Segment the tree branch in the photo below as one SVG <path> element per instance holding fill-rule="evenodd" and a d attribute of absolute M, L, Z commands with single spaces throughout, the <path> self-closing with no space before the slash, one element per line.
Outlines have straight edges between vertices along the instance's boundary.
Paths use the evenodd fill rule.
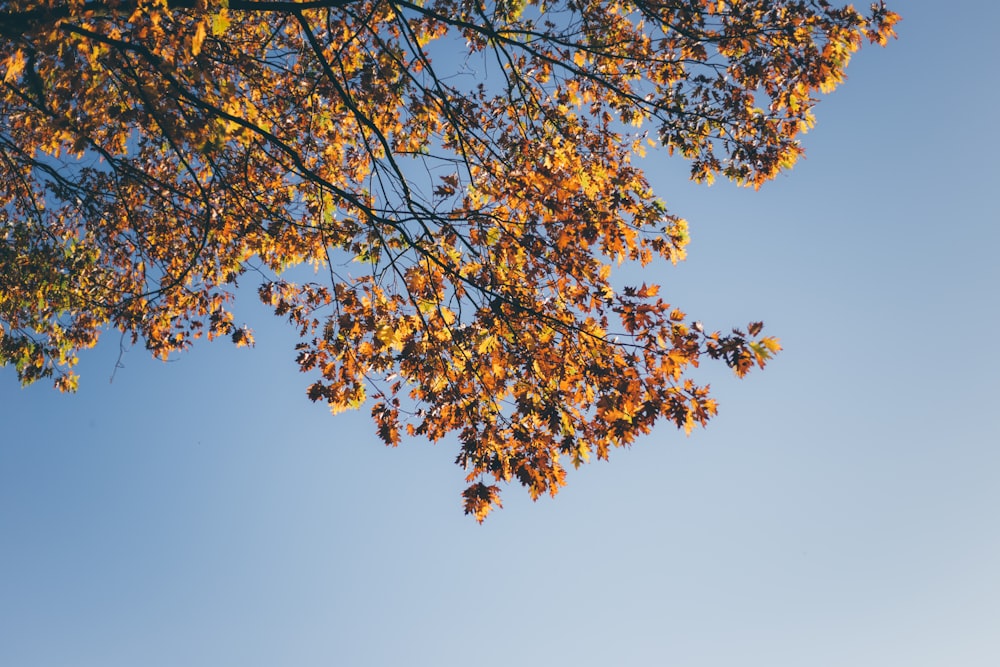
<path fill-rule="evenodd" d="M 107 16 L 118 15 L 129 15 L 140 6 L 139 0 L 128 0 L 112 5 L 104 0 L 94 0 L 75 7 L 69 5 L 0 12 L 0 34 L 10 37 L 15 37 L 27 31 L 74 16 L 87 15 Z M 331 9 L 343 7 L 358 0 L 304 0 L 300 2 L 289 0 L 230 0 L 225 6 L 232 11 L 256 12 L 291 13 L 312 9 Z M 205 0 L 167 0 L 168 9 L 198 9 L 205 7 Z"/>

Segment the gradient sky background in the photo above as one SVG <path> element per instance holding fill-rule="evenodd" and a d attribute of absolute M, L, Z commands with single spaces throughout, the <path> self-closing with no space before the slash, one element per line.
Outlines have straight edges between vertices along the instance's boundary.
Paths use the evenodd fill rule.
<path fill-rule="evenodd" d="M 366 410 L 333 417 L 303 396 L 308 381 L 294 367 L 293 334 L 269 316 L 245 310 L 258 339 L 255 350 L 205 344 L 165 365 L 133 349 L 109 384 L 118 351 L 114 335 L 84 358 L 80 393 L 60 396 L 44 383 L 21 390 L 11 369 L 0 370 L 0 665 L 13 667 L 346 666 L 671 665 L 681 667 L 994 667 L 1000 663 L 1000 360 L 997 348 L 1000 238 L 997 33 L 1000 5 L 985 0 L 898 2 L 900 39 L 884 50 L 869 47 L 852 62 L 849 82 L 819 106 L 819 125 L 806 139 L 808 159 L 760 192 L 686 184 L 685 166 L 656 155 L 647 161 L 650 178 L 673 211 L 691 220 L 693 240 L 685 265 L 648 272 L 671 301 L 717 329 L 761 318 L 787 349 L 766 371 L 739 382 L 723 369 L 708 371 L 723 409 L 713 424 L 687 438 L 666 426 L 632 449 L 572 473 L 559 497 L 532 503 L 518 487 L 505 492 L 505 507 L 480 526 L 461 512 L 462 471 L 452 464 L 455 448 L 411 440 L 395 451 L 377 444 Z"/>

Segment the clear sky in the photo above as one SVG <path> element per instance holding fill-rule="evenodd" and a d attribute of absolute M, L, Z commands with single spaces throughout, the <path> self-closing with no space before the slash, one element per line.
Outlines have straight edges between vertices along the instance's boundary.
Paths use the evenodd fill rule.
<path fill-rule="evenodd" d="M 165 365 L 139 349 L 126 353 L 113 380 L 119 340 L 111 335 L 83 361 L 80 393 L 60 396 L 44 383 L 21 390 L 10 368 L 0 372 L 0 665 L 15 667 L 407 666 L 666 665 L 681 667 L 994 667 L 1000 663 L 1000 355 L 997 349 L 1000 232 L 997 33 L 1000 5 L 985 0 L 897 1 L 900 39 L 884 50 L 869 47 L 853 60 L 847 84 L 821 104 L 805 162 L 759 192 L 686 184 L 683 166 L 656 155 L 647 160 L 650 178 L 671 209 L 691 221 L 693 241 L 684 266 L 647 271 L 674 303 L 717 329 L 761 318 L 787 349 L 766 371 L 738 381 L 719 369 L 709 374 L 722 405 L 719 418 L 688 438 L 666 427 L 633 448 L 574 472 L 559 497 L 531 503 L 518 487 L 505 492 L 505 507 L 481 526 L 462 514 L 459 494 L 464 485 L 453 447 L 412 441 L 393 451 L 377 443 L 366 411 L 333 417 L 303 395 L 308 379 L 295 370 L 292 333 L 249 307 L 245 313 L 258 338 L 255 350 L 207 343 Z"/>

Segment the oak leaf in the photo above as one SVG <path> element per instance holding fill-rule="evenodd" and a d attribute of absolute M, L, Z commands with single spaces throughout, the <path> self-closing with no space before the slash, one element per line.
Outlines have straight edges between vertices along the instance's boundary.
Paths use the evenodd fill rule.
<path fill-rule="evenodd" d="M 336 412 L 361 406 L 371 395 L 376 435 L 389 446 L 405 435 L 456 442 L 466 477 L 465 510 L 480 522 L 500 501 L 501 486 L 517 481 L 536 499 L 565 485 L 566 468 L 632 444 L 661 422 L 689 431 L 716 415 L 716 402 L 693 375 L 701 360 L 719 360 L 742 376 L 781 350 L 758 321 L 723 336 L 661 300 L 657 283 L 617 289 L 619 265 L 663 268 L 685 258 L 689 226 L 658 199 L 633 157 L 653 142 L 689 160 L 692 179 L 709 182 L 720 176 L 757 188 L 801 157 L 800 135 L 812 126 L 817 95 L 842 83 L 849 58 L 865 41 L 885 45 L 899 17 L 878 2 L 868 11 L 796 0 L 571 2 L 567 0 L 309 0 L 304 2 L 168 0 L 19 0 L 0 7 L 0 364 L 11 364 L 23 384 L 49 377 L 61 391 L 76 389 L 76 354 L 116 329 L 165 360 L 198 339 L 228 337 L 238 346 L 253 345 L 252 330 L 232 324 L 237 282 L 262 279 L 258 297 L 297 332 L 296 363 L 310 378 L 306 395 Z M 480 80 L 469 72 L 482 60 L 502 63 L 496 74 Z"/>

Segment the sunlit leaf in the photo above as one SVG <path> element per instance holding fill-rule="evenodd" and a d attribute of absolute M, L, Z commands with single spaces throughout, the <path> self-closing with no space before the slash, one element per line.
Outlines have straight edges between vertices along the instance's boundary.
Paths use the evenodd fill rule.
<path fill-rule="evenodd" d="M 307 379 L 307 397 L 337 412 L 361 407 L 372 396 L 375 433 L 390 447 L 406 436 L 453 443 L 466 478 L 465 511 L 480 522 L 500 501 L 501 487 L 516 481 L 535 499 L 565 485 L 566 469 L 630 445 L 664 422 L 688 432 L 716 415 L 716 402 L 694 376 L 700 363 L 716 359 L 741 377 L 781 351 L 776 337 L 761 337 L 761 322 L 722 335 L 661 298 L 661 271 L 686 257 L 690 229 L 652 190 L 635 157 L 654 144 L 688 160 L 694 180 L 726 179 L 757 188 L 801 158 L 800 135 L 814 124 L 816 99 L 844 81 L 846 64 L 864 41 L 886 44 L 899 17 L 878 3 L 867 14 L 823 2 L 682 0 L 675 2 L 319 0 L 304 8 L 287 3 L 18 0 L 0 8 L 0 364 L 11 364 L 22 384 L 48 377 L 63 392 L 77 389 L 76 355 L 113 330 L 164 360 L 203 339 L 227 338 L 240 348 L 254 345 L 252 329 L 235 324 L 238 288 L 245 283 L 299 336 L 292 357 Z M 639 287 L 622 287 L 620 270 L 641 267 L 653 277 Z"/>

